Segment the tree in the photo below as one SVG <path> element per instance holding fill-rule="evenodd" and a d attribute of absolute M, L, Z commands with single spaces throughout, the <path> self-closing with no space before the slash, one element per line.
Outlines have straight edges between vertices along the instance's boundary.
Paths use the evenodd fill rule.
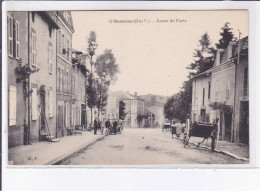
<path fill-rule="evenodd" d="M 211 46 L 211 42 L 210 38 L 206 31 L 206 33 L 202 35 L 200 40 L 199 41 L 199 45 L 197 49 L 196 48 L 193 56 L 194 58 L 194 62 L 191 63 L 187 68 L 187 69 L 191 70 L 189 74 L 189 78 L 195 75 L 197 75 L 204 72 L 213 67 L 215 58 L 216 50 L 212 47 Z"/>
<path fill-rule="evenodd" d="M 119 119 L 124 120 L 126 115 L 125 110 L 125 104 L 122 99 L 121 101 L 120 99 L 119 104 Z"/>
<path fill-rule="evenodd" d="M 225 23 L 223 27 L 221 29 L 222 31 L 220 32 L 221 38 L 219 41 L 220 42 L 216 44 L 217 48 L 223 49 L 227 47 L 230 44 L 228 43 L 234 39 L 234 34 L 232 32 L 232 28 L 228 27 L 230 26 L 230 23 L 228 22 L 226 23 Z"/>
<path fill-rule="evenodd" d="M 117 63 L 116 65 L 116 59 L 113 54 L 111 49 L 105 49 L 104 53 L 98 56 L 94 65 L 95 65 L 96 72 L 99 77 L 102 78 L 107 78 L 112 81 L 116 81 L 117 79 L 116 75 L 119 71 L 119 67 Z"/>
<path fill-rule="evenodd" d="M 93 116 L 92 109 L 96 106 L 97 98 L 97 93 L 95 85 L 95 81 L 93 77 L 93 75 L 91 72 L 87 79 L 86 93 L 87 103 L 88 106 L 91 110 L 91 126 L 92 128 L 92 124 Z"/>
<path fill-rule="evenodd" d="M 94 62 L 95 67 L 95 71 L 99 78 L 98 87 L 99 89 L 97 90 L 98 94 L 98 115 L 100 115 L 100 113 L 106 104 L 108 90 L 111 83 L 117 80 L 116 75 L 119 71 L 118 64 L 116 64 L 116 59 L 113 54 L 111 49 L 106 49 L 103 54 L 99 55 L 97 58 L 95 64 Z"/>
<path fill-rule="evenodd" d="M 96 82 L 97 90 L 97 99 L 96 103 L 98 110 L 98 119 L 100 116 L 100 112 L 104 111 L 105 106 L 106 108 L 108 95 L 107 92 L 108 94 L 108 85 L 101 80 L 102 81 L 98 81 Z"/>
<path fill-rule="evenodd" d="M 91 71 L 91 72 L 87 79 L 88 84 L 86 88 L 86 96 L 88 97 L 87 102 L 88 106 L 91 110 L 91 119 L 90 128 L 92 128 L 93 112 L 92 112 L 94 107 L 96 104 L 96 89 L 91 87 L 95 86 L 94 85 L 94 81 L 92 69 L 93 63 L 93 57 L 95 54 L 95 50 L 96 50 L 98 45 L 96 41 L 96 33 L 93 31 L 91 31 L 87 41 L 88 42 L 88 46 L 87 51 L 90 57 Z"/>

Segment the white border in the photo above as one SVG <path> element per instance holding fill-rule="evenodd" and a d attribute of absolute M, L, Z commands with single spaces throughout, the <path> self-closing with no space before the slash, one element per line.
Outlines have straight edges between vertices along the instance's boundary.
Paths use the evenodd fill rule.
<path fill-rule="evenodd" d="M 250 165 L 185 165 L 171 166 L 167 165 L 161 166 L 124 166 L 124 170 L 121 166 L 110 167 L 115 169 L 100 169 L 99 166 L 88 166 L 88 168 L 76 166 L 71 168 L 64 168 L 60 167 L 53 169 L 46 166 L 36 166 L 37 170 L 32 168 L 22 168 L 23 166 L 12 168 L 7 168 L 7 153 L 8 149 L 7 138 L 7 114 L 2 114 L 2 136 L 3 158 L 2 162 L 3 182 L 3 189 L 59 189 L 63 190 L 72 189 L 112 189 L 116 190 L 121 189 L 173 189 L 220 189 L 236 187 L 243 189 L 248 188 L 252 186 L 260 188 L 256 174 L 260 174 L 259 169 L 232 169 L 230 168 L 259 167 L 259 154 L 256 153 L 256 147 L 259 151 L 259 143 L 257 144 L 256 139 L 260 139 L 260 132 L 255 129 L 260 129 L 259 121 L 256 120 L 260 114 L 256 107 L 257 100 L 259 100 L 259 90 L 256 83 L 260 83 L 259 78 L 255 76 L 259 74 L 259 61 L 256 57 L 256 53 L 259 53 L 259 37 L 256 36 L 256 31 L 260 34 L 259 27 L 256 23 L 257 19 L 256 15 L 259 14 L 259 2 L 159 2 L 136 1 L 126 2 L 119 1 L 115 2 L 110 2 L 106 1 L 102 2 L 64 2 L 50 1 L 46 2 L 42 1 L 34 2 L 30 1 L 24 2 L 19 2 L 3 2 L 2 24 L 3 28 L 2 38 L 3 42 L 3 46 L 2 59 L 3 63 L 2 70 L 2 77 L 6 78 L 7 67 L 6 20 L 5 21 L 7 11 L 13 10 L 17 11 L 40 10 L 143 10 L 199 10 L 232 9 L 249 9 L 249 60 L 250 66 L 249 70 L 250 98 Z M 2 113 L 6 112 L 7 108 L 7 79 L 3 79 L 2 86 Z M 228 168 L 230 170 L 218 169 L 215 168 Z M 181 167 L 187 169 L 176 169 Z M 199 170 L 193 168 L 204 168 Z M 97 169 L 89 169 L 93 167 Z M 251 183 L 247 183 L 250 179 Z M 174 176 L 172 179 L 168 178 Z"/>

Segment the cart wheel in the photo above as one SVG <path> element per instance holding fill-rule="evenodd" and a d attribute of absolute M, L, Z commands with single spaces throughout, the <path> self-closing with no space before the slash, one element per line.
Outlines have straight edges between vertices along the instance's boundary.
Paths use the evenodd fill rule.
<path fill-rule="evenodd" d="M 216 137 L 212 137 L 211 146 L 211 151 L 213 152 L 216 147 L 217 142 L 217 138 Z"/>
<path fill-rule="evenodd" d="M 183 140 L 184 146 L 184 148 L 186 148 L 187 142 L 187 136 L 184 136 Z"/>

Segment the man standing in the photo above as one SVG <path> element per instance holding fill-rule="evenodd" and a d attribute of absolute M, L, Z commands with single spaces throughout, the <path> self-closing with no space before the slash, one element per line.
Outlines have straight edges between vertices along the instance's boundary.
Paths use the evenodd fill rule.
<path fill-rule="evenodd" d="M 94 135 L 96 135 L 98 126 L 97 118 L 95 118 L 94 123 Z"/>
<path fill-rule="evenodd" d="M 105 123 L 106 130 L 110 130 L 111 126 L 109 118 L 108 119 Z"/>
<path fill-rule="evenodd" d="M 117 131 L 117 129 L 118 123 L 116 119 L 113 123 L 113 128 L 115 135 Z"/>

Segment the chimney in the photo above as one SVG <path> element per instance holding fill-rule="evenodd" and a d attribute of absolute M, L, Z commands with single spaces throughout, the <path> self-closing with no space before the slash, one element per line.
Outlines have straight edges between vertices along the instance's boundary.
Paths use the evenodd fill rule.
<path fill-rule="evenodd" d="M 237 45 L 236 44 L 236 42 L 232 41 L 231 41 L 228 46 L 227 48 L 228 50 L 228 59 L 230 59 L 232 57 L 233 53 L 232 54 L 233 50 L 233 46 Z"/>
<path fill-rule="evenodd" d="M 214 66 L 216 66 L 220 65 L 221 60 L 220 57 L 221 53 L 224 52 L 224 49 L 217 49 L 217 52 L 215 61 Z"/>

